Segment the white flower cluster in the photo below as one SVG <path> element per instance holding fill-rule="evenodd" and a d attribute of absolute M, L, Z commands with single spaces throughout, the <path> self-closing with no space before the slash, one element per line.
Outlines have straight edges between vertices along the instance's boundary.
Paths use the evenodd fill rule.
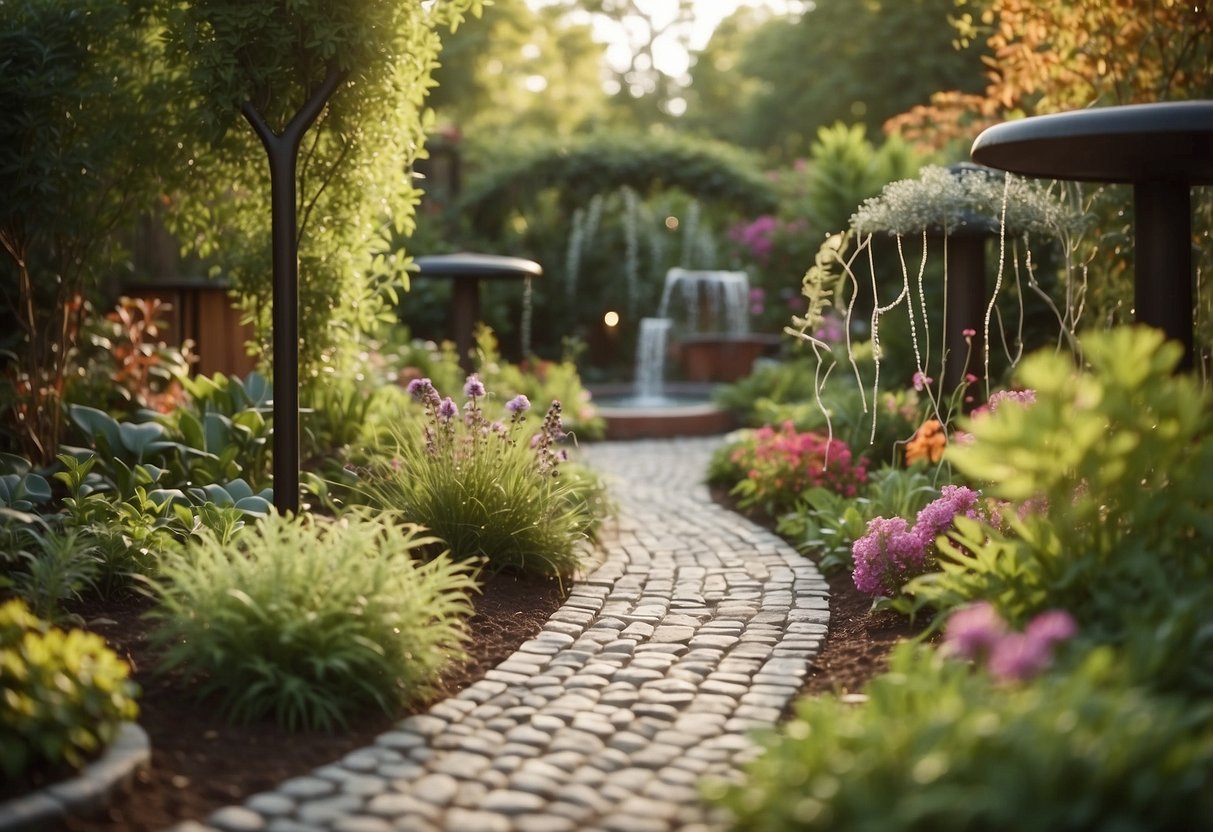
<path fill-rule="evenodd" d="M 1004 217 L 1007 232 L 1060 234 L 1077 226 L 1082 218 L 1041 184 L 1010 175 L 1000 176 L 978 168 L 949 169 L 937 166 L 925 166 L 917 179 L 900 180 L 886 185 L 879 196 L 866 200 L 851 218 L 851 227 L 862 234 L 884 232 L 898 235 L 919 233 L 928 230 L 952 233 L 965 228 L 987 228 L 995 232 Z"/>

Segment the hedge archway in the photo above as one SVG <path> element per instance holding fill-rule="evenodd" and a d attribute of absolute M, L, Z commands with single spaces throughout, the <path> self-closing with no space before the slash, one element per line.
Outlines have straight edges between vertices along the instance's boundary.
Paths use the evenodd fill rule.
<path fill-rule="evenodd" d="M 560 201 L 571 208 L 587 203 L 594 195 L 628 187 L 645 197 L 674 187 L 703 202 L 721 202 L 751 216 L 775 211 L 777 192 L 750 154 L 719 142 L 675 136 L 654 136 L 612 133 L 565 141 L 552 141 L 537 146 L 511 161 L 495 166 L 471 184 L 460 200 L 460 211 L 477 233 L 491 237 L 496 236 L 511 213 L 522 209 L 540 193 L 557 188 Z"/>

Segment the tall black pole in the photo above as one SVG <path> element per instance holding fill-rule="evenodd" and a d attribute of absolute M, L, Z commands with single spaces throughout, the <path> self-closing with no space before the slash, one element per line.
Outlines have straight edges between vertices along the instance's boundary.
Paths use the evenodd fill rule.
<path fill-rule="evenodd" d="M 1180 370 L 1192 370 L 1195 360 L 1193 325 L 1193 286 L 1190 188 L 1185 182 L 1137 182 L 1134 187 L 1135 237 L 1135 316 L 1137 321 L 1163 330 L 1167 339 L 1179 341 L 1183 348 Z"/>
<path fill-rule="evenodd" d="M 271 234 L 273 280 L 272 284 L 273 414 L 272 440 L 274 505 L 279 514 L 298 513 L 300 501 L 299 356 L 298 260 L 296 170 L 298 152 L 303 136 L 319 115 L 343 78 L 343 73 L 330 66 L 323 82 L 311 95 L 280 134 L 274 133 L 250 101 L 240 109 L 263 143 L 270 164 L 272 225 Z"/>

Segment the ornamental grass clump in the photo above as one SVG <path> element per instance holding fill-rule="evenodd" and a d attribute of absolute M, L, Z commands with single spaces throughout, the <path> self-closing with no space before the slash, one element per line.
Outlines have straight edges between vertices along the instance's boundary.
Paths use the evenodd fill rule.
<path fill-rule="evenodd" d="M 821 488 L 848 498 L 855 497 L 867 479 L 867 463 L 863 457 L 854 460 L 847 443 L 812 432 L 799 432 L 791 421 L 786 421 L 778 429 L 765 426 L 749 433 L 729 451 L 729 466 L 743 477 L 732 489 L 740 508 L 747 510 L 757 509 L 775 518 L 794 509 L 803 495 L 810 490 Z"/>
<path fill-rule="evenodd" d="M 449 548 L 455 559 L 482 558 L 490 570 L 509 568 L 549 575 L 571 574 L 580 563 L 580 546 L 595 527 L 600 500 L 590 498 L 597 480 L 586 476 L 564 476 L 567 454 L 562 447 L 561 402 L 552 402 L 537 430 L 527 416 L 532 404 L 525 395 L 517 395 L 505 404 L 505 419 L 490 419 L 484 407 L 489 395 L 477 374 L 465 380 L 463 409 L 451 398 L 441 396 L 429 379 L 415 379 L 407 390 L 422 405 L 425 414 L 419 425 L 407 420 L 396 432 L 390 461 L 371 468 L 365 488 L 370 500 L 426 527 Z"/>
<path fill-rule="evenodd" d="M 211 701 L 232 720 L 243 722 L 268 718 L 289 729 L 333 729 L 361 710 L 374 706 L 387 713 L 430 694 L 438 673 L 450 661 L 461 657 L 475 584 L 473 567 L 443 555 L 422 561 L 414 557 L 435 541 L 390 513 L 353 513 L 335 520 L 315 516 L 285 517 L 273 513 L 229 543 L 206 531 L 168 562 L 154 585 L 159 604 L 150 613 L 155 623 L 152 639 L 165 650 L 160 671 L 180 673 L 197 699 Z"/>

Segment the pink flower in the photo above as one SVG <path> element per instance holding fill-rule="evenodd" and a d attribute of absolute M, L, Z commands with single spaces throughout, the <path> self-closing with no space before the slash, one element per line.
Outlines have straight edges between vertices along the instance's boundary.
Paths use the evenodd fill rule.
<path fill-rule="evenodd" d="M 920 539 L 925 547 L 933 545 L 937 537 L 949 530 L 952 526 L 956 515 L 962 515 L 974 519 L 978 518 L 977 505 L 980 494 L 965 486 L 948 485 L 943 487 L 940 497 L 926 506 L 918 513 L 913 531 Z"/>
<path fill-rule="evenodd" d="M 1060 610 L 1052 610 L 1041 613 L 1031 620 L 1023 632 L 1009 631 L 1004 620 L 989 602 L 982 601 L 962 608 L 953 613 L 945 629 L 944 648 L 949 654 L 968 660 L 985 660 L 987 669 L 991 676 L 1001 682 L 1025 681 L 1039 674 L 1051 664 L 1055 645 L 1076 635 L 1077 625 L 1069 614 Z"/>
<path fill-rule="evenodd" d="M 988 402 L 988 406 L 992 412 L 997 411 L 1000 405 L 1007 402 L 1012 402 L 1021 406 L 1027 406 L 1035 403 L 1036 399 L 1035 391 L 1031 389 L 1024 390 L 1009 390 L 997 391 L 991 395 Z"/>
<path fill-rule="evenodd" d="M 945 630 L 944 641 L 948 652 L 965 659 L 973 660 L 988 655 L 1007 631 L 1006 624 L 991 604 L 983 601 L 960 608 L 950 616 Z"/>
<path fill-rule="evenodd" d="M 1051 662 L 1051 652 L 1050 645 L 1031 638 L 1026 633 L 1012 633 L 1005 636 L 995 644 L 988 659 L 987 668 L 992 677 L 1001 681 L 1025 681 L 1034 677 L 1046 668 Z"/>
<path fill-rule="evenodd" d="M 912 378 L 912 383 L 915 390 L 920 392 L 927 388 L 935 380 L 921 371 L 916 371 Z"/>
<path fill-rule="evenodd" d="M 1030 622 L 1025 630 L 1027 637 L 1043 644 L 1050 646 L 1058 642 L 1069 640 L 1077 634 L 1077 625 L 1071 615 L 1062 610 L 1049 610 L 1038 615 Z"/>
<path fill-rule="evenodd" d="M 906 520 L 900 517 L 872 519 L 867 526 L 867 534 L 852 544 L 852 553 L 854 562 L 853 581 L 859 591 L 869 595 L 893 596 L 909 578 L 921 573 L 926 553 L 918 537 L 912 533 Z"/>

